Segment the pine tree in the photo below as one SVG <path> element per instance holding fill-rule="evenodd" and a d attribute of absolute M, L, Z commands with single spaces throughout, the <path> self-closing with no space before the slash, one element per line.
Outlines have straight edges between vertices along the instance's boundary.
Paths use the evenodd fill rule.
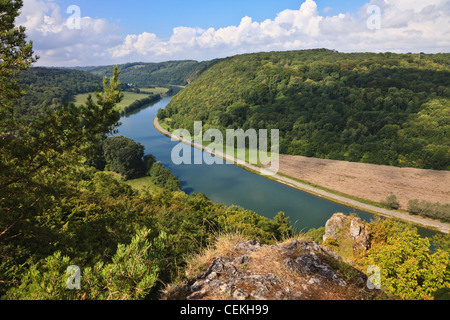
<path fill-rule="evenodd" d="M 103 92 L 96 92 L 96 103 L 90 95 L 83 107 L 67 103 L 53 110 L 45 110 L 44 115 L 31 122 L 23 120 L 15 114 L 14 110 L 17 100 L 22 94 L 17 77 L 20 72 L 28 68 L 38 57 L 33 57 L 32 42 L 26 42 L 25 27 L 15 27 L 14 23 L 23 4 L 22 1 L 0 0 L 0 154 L 0 242 L 19 236 L 33 237 L 30 230 L 34 217 L 48 208 L 66 191 L 71 181 L 70 174 L 75 171 L 82 158 L 91 153 L 100 136 L 113 132 L 118 125 L 119 115 L 114 108 L 123 96 L 118 88 L 120 84 L 118 80 L 119 73 L 115 67 L 111 81 L 104 78 L 103 83 Z"/>

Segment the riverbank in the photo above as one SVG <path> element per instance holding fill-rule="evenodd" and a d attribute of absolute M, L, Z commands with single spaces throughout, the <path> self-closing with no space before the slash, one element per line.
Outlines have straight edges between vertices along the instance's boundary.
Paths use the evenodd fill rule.
<path fill-rule="evenodd" d="M 421 218 L 396 211 L 389 210 L 354 200 L 301 182 L 293 178 L 279 174 L 269 177 L 271 179 L 307 193 L 347 206 L 356 210 L 360 210 L 366 212 L 387 217 L 393 217 L 402 220 L 411 222 L 427 228 L 432 228 L 444 233 L 450 233 L 450 225 L 436 221 Z M 156 116 L 153 121 L 154 128 L 162 134 L 172 139 L 186 144 L 209 153 L 212 152 L 207 147 L 179 137 L 175 136 L 163 128 L 160 125 Z M 254 173 L 259 174 L 261 169 L 259 167 L 240 161 L 238 165 L 245 169 Z M 237 163 L 237 160 L 232 156 L 224 154 L 215 151 L 214 155 L 232 163 Z"/>

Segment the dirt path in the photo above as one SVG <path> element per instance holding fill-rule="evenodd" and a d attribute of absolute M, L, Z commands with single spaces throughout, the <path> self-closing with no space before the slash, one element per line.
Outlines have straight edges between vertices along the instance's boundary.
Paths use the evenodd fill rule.
<path fill-rule="evenodd" d="M 415 195 L 419 199 L 434 201 L 448 202 L 450 198 L 450 173 L 442 171 L 426 170 L 373 165 L 327 160 L 281 155 L 280 160 L 280 168 L 279 173 L 287 175 L 288 177 L 277 174 L 271 177 L 274 180 L 300 190 L 359 210 L 390 217 L 395 217 L 406 221 L 410 221 L 423 226 L 435 228 L 445 233 L 450 233 L 450 224 L 447 224 L 373 206 L 299 182 L 289 177 L 301 180 L 356 197 L 378 202 L 392 192 L 398 196 L 403 207 L 407 198 Z M 153 121 L 154 127 L 161 133 L 173 139 L 211 153 L 206 147 L 173 135 L 159 125 L 157 117 Z M 235 158 L 229 155 L 215 152 L 215 155 L 233 163 L 237 163 L 255 173 L 260 173 L 261 168 L 241 161 L 237 162 Z M 428 199 L 423 197 L 429 195 Z"/>

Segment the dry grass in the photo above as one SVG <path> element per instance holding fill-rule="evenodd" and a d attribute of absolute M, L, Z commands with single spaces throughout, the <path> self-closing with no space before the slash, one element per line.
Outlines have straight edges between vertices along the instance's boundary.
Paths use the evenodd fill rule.
<path fill-rule="evenodd" d="M 220 257 L 230 257 L 239 256 L 235 249 L 236 245 L 241 241 L 249 241 L 250 239 L 238 233 L 224 233 L 215 235 L 216 242 L 202 249 L 200 253 L 185 257 L 186 264 L 185 273 L 185 277 L 189 280 L 195 279 L 197 277 L 211 265 L 215 258 Z M 169 285 L 168 283 L 162 291 L 161 299 L 174 300 L 181 300 L 185 299 L 185 294 L 182 290 L 186 280 L 184 276 Z M 227 299 L 227 297 L 217 295 L 219 296 L 212 296 L 206 299 L 217 300 Z"/>
<path fill-rule="evenodd" d="M 330 280 L 321 277 L 321 284 L 311 284 L 309 275 L 300 274 L 290 269 L 285 263 L 286 259 L 295 259 L 304 253 L 302 249 L 290 250 L 283 250 L 278 246 L 287 247 L 295 240 L 299 242 L 310 241 L 304 234 L 293 238 L 286 239 L 275 246 L 267 245 L 249 253 L 249 258 L 241 265 L 235 265 L 238 271 L 253 275 L 273 275 L 281 282 L 268 287 L 270 291 L 265 298 L 277 300 L 276 293 L 283 292 L 286 299 L 299 300 L 332 300 L 373 299 L 373 295 L 355 282 L 359 272 L 352 267 L 341 262 L 336 261 L 327 254 L 320 258 L 344 276 L 347 282 L 346 286 L 339 286 Z M 189 282 L 193 281 L 203 272 L 207 270 L 216 258 L 221 257 L 234 259 L 246 253 L 235 249 L 240 241 L 249 241 L 250 239 L 239 234 L 219 234 L 215 244 L 208 247 L 198 254 L 188 257 L 187 262 L 186 275 Z M 163 292 L 163 299 L 169 299 L 182 300 L 186 298 L 187 292 L 185 291 L 186 279 L 168 285 Z M 201 297 L 202 300 L 230 300 L 229 293 L 223 293 L 219 290 L 211 290 Z M 257 289 L 255 283 L 244 281 L 236 284 L 236 288 L 242 289 L 246 292 L 251 292 Z"/>
<path fill-rule="evenodd" d="M 400 202 L 400 209 L 406 210 L 409 199 L 417 199 L 435 202 L 448 203 L 450 198 L 450 171 L 443 171 L 409 168 L 401 168 L 389 166 L 360 163 L 303 157 L 299 156 L 281 155 L 279 172 L 287 176 L 354 197 L 379 203 L 391 194 L 395 194 Z"/>
<path fill-rule="evenodd" d="M 226 233 L 217 235 L 215 244 L 210 245 L 204 249 L 198 254 L 187 258 L 186 276 L 190 279 L 197 277 L 202 271 L 205 271 L 205 268 L 209 266 L 215 258 L 220 257 L 230 258 L 231 257 L 237 257 L 238 253 L 236 252 L 235 248 L 238 243 L 242 241 L 249 241 L 249 238 L 237 233 Z"/>

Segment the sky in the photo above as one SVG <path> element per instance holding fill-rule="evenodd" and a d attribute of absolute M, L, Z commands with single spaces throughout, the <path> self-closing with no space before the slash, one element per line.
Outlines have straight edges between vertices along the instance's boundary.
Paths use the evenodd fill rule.
<path fill-rule="evenodd" d="M 149 0 L 118 1 L 114 0 L 24 0 L 24 7 L 16 22 L 26 27 L 27 38 L 33 41 L 35 53 L 41 57 L 35 65 L 42 66 L 82 66 L 109 65 L 130 62 L 154 62 L 190 59 L 200 61 L 253 52 L 295 50 L 318 48 L 334 49 L 343 52 L 450 52 L 450 0 L 352 0 L 348 1 L 320 0 Z"/>

